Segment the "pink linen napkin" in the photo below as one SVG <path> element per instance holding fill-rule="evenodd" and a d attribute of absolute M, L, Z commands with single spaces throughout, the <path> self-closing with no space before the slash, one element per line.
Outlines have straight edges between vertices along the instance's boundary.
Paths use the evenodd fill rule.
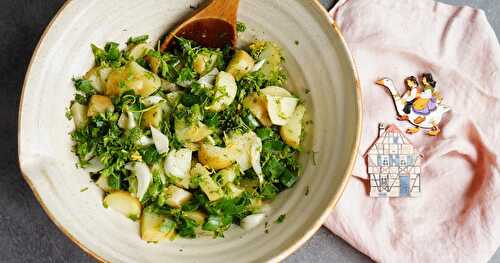
<path fill-rule="evenodd" d="M 469 7 L 456 7 L 428 0 L 341 0 L 330 13 L 343 33 L 356 61 L 360 77 L 364 108 L 362 137 L 356 164 L 351 178 L 341 199 L 325 224 L 327 228 L 376 261 L 389 262 L 487 262 L 500 244 L 500 49 L 498 41 L 483 12 Z M 404 78 L 411 75 L 420 75 L 425 72 L 431 72 L 437 82 L 437 87 L 444 98 L 443 103 L 450 106 L 452 110 L 446 114 L 441 124 L 442 132 L 438 137 L 430 137 L 422 134 L 407 136 L 424 156 L 422 168 L 422 195 L 416 198 L 372 198 L 368 196 L 369 186 L 367 170 L 363 156 L 377 136 L 378 122 L 394 123 L 403 130 L 408 127 L 408 123 L 397 121 L 394 105 L 388 92 L 382 87 L 373 83 L 381 77 L 391 77 L 402 93 L 405 89 L 403 83 Z"/>

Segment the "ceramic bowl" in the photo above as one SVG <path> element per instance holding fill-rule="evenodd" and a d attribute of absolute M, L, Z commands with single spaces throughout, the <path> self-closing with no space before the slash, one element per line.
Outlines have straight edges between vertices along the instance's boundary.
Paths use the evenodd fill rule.
<path fill-rule="evenodd" d="M 92 183 L 88 175 L 75 167 L 76 158 L 71 151 L 71 140 L 68 134 L 73 128 L 73 123 L 65 118 L 65 112 L 74 93 L 71 78 L 83 74 L 93 63 L 90 44 L 102 45 L 107 41 L 123 43 L 131 36 L 149 34 L 151 39 L 157 39 L 181 19 L 191 12 L 190 6 L 196 6 L 201 1 L 187 0 L 150 0 L 144 1 L 128 0 L 67 1 L 45 31 L 35 51 L 26 75 L 20 107 L 19 122 L 19 160 L 23 175 L 46 212 L 58 227 L 84 250 L 101 261 L 120 262 L 252 262 L 279 261 L 294 251 L 318 229 L 340 196 L 350 174 L 360 134 L 361 107 L 358 83 L 352 59 L 344 41 L 325 11 L 317 1 L 287 0 L 241 0 L 238 19 L 247 24 L 247 31 L 239 36 L 240 45 L 259 37 L 276 41 L 283 47 L 289 78 L 289 87 L 305 100 L 313 125 L 307 132 L 307 138 L 301 158 L 304 174 L 293 188 L 282 193 L 273 203 L 267 234 L 263 223 L 249 232 L 234 225 L 223 238 L 180 239 L 153 244 L 148 244 L 140 239 L 138 224 L 102 206 L 103 192 Z M 287 214 L 281 225 L 274 222 L 282 214 Z"/>

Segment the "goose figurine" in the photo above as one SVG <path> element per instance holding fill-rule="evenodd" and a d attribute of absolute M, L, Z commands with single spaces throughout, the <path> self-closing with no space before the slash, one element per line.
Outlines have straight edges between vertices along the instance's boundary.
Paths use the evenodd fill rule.
<path fill-rule="evenodd" d="M 427 73 L 421 77 L 421 83 L 423 87 L 419 87 L 417 79 L 413 76 L 406 79 L 405 82 L 408 90 L 402 97 L 396 89 L 392 80 L 388 78 L 384 78 L 376 81 L 376 84 L 383 86 L 389 90 L 393 98 L 396 108 L 398 116 L 398 120 L 403 121 L 407 121 L 416 126 L 406 130 L 407 133 L 412 134 L 417 133 L 421 128 L 429 130 L 426 135 L 435 136 L 441 132 L 438 126 L 441 120 L 443 115 L 450 110 L 450 107 L 442 104 L 442 97 L 435 89 L 436 84 L 431 74 Z"/>

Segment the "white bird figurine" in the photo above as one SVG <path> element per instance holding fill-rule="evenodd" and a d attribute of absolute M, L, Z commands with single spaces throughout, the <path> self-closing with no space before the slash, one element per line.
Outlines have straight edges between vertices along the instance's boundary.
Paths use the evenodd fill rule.
<path fill-rule="evenodd" d="M 407 121 L 416 126 L 408 129 L 406 132 L 412 134 L 418 132 L 421 128 L 430 130 L 426 133 L 431 136 L 437 136 L 440 132 L 438 125 L 442 118 L 443 114 L 449 111 L 451 107 L 441 104 L 442 99 L 438 92 L 435 89 L 436 82 L 433 80 L 432 75 L 427 73 L 422 75 L 423 90 L 418 87 L 418 83 L 415 77 L 410 77 L 405 80 L 408 90 L 403 96 L 400 95 L 391 79 L 387 78 L 380 79 L 376 83 L 385 87 L 389 90 L 393 98 L 396 108 L 398 116 L 398 120 Z"/>

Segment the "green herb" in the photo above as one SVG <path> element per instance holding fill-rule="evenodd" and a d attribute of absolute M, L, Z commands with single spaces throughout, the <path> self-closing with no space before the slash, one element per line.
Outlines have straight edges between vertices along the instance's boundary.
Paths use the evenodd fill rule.
<path fill-rule="evenodd" d="M 285 220 L 286 216 L 286 214 L 281 214 L 277 219 L 275 222 L 279 224 L 283 222 Z"/>
<path fill-rule="evenodd" d="M 163 233 L 168 233 L 174 230 L 176 226 L 176 223 L 174 221 L 167 218 L 167 219 L 163 220 L 165 221 L 161 224 L 159 231 Z"/>
<path fill-rule="evenodd" d="M 148 40 L 149 36 L 147 35 L 143 35 L 135 37 L 130 37 L 126 43 L 128 45 L 135 45 L 146 42 Z"/>
<path fill-rule="evenodd" d="M 88 190 L 88 187 L 84 187 L 86 188 L 82 188 L 80 191 L 80 192 L 84 192 Z"/>
<path fill-rule="evenodd" d="M 242 22 L 238 21 L 236 26 L 237 32 L 245 32 L 246 28 L 246 24 Z"/>

